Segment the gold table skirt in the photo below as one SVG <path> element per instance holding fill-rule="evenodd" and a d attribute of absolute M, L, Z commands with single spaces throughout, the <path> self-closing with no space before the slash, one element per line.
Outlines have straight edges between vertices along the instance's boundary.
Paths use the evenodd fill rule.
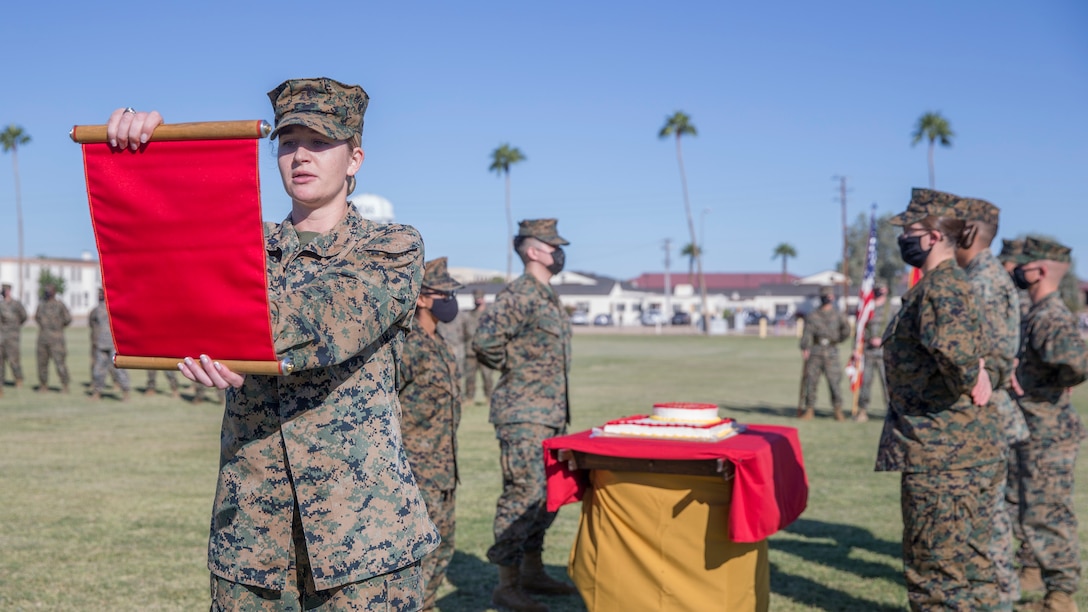
<path fill-rule="evenodd" d="M 769 567 L 767 542 L 735 543 L 728 538 L 728 513 L 733 483 L 718 476 L 698 476 L 594 469 L 590 473 L 591 484 L 583 500 L 579 527 L 567 568 L 590 612 L 636 612 L 645 610 L 680 611 L 767 611 L 769 602 Z"/>

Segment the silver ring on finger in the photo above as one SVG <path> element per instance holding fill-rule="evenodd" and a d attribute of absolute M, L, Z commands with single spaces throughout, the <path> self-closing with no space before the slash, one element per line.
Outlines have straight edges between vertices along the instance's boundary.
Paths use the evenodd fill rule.
<path fill-rule="evenodd" d="M 136 114 L 136 110 L 133 107 L 129 106 L 131 107 L 126 107 L 123 112 L 127 114 L 128 113 Z"/>

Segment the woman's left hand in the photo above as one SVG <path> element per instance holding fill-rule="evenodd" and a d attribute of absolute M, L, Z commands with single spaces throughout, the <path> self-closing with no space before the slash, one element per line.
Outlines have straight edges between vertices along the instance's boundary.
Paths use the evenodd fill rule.
<path fill-rule="evenodd" d="M 186 378 L 194 382 L 202 384 L 207 387 L 216 387 L 223 390 L 229 387 L 241 387 L 246 376 L 234 372 L 220 363 L 213 360 L 206 355 L 201 355 L 197 361 L 187 356 L 179 365 L 179 369 Z"/>
<path fill-rule="evenodd" d="M 984 359 L 979 359 L 979 374 L 978 379 L 971 393 L 972 401 L 978 406 L 985 406 L 988 402 L 992 394 L 992 387 L 988 373 L 984 368 Z"/>

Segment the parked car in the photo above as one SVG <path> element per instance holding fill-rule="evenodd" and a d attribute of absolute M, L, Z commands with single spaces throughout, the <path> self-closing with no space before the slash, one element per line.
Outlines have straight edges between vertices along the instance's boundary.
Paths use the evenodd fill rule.
<path fill-rule="evenodd" d="M 590 321 L 588 313 L 581 311 L 575 311 L 570 317 L 570 323 L 573 325 L 589 325 Z"/>
<path fill-rule="evenodd" d="M 611 326 L 613 323 L 612 315 L 608 314 L 600 314 L 593 318 L 593 326 Z"/>
<path fill-rule="evenodd" d="M 688 312 L 678 311 L 673 314 L 671 321 L 671 325 L 690 325 L 692 321 L 691 315 Z"/>
<path fill-rule="evenodd" d="M 744 322 L 746 326 L 754 326 L 758 325 L 760 320 L 768 318 L 766 314 L 760 312 L 754 311 L 746 311 L 745 316 Z"/>
<path fill-rule="evenodd" d="M 641 324 L 646 326 L 663 325 L 668 323 L 668 321 L 663 313 L 659 310 L 645 310 L 640 317 Z"/>

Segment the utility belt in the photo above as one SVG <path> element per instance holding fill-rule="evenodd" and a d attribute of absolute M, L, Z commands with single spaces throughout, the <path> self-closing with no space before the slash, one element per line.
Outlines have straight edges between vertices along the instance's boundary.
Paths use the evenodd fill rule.
<path fill-rule="evenodd" d="M 825 347 L 830 346 L 832 345 L 831 341 L 826 338 L 822 338 L 817 341 L 817 345 Z"/>

